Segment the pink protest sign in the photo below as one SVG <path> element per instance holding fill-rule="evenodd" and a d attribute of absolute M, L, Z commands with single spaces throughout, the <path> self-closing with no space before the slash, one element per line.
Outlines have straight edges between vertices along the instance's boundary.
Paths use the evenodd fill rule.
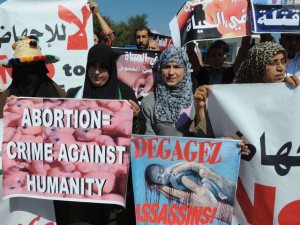
<path fill-rule="evenodd" d="M 4 109 L 4 133 L 2 149 L 3 167 L 3 194 L 4 198 L 23 196 L 36 198 L 105 203 L 111 203 L 125 206 L 125 200 L 128 170 L 130 161 L 128 149 L 131 141 L 133 112 L 130 105 L 127 101 L 111 100 L 86 100 L 64 99 L 18 98 L 7 103 Z"/>

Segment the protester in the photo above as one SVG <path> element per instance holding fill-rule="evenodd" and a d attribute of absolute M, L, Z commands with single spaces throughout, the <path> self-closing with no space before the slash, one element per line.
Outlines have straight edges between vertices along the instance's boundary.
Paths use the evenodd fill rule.
<path fill-rule="evenodd" d="M 117 71 L 115 58 L 113 50 L 108 46 L 101 44 L 97 44 L 90 49 L 88 54 L 85 80 L 83 86 L 69 89 L 67 93 L 67 97 L 77 98 L 100 99 L 110 99 L 129 100 L 129 102 L 132 106 L 133 110 L 134 121 L 133 132 L 138 133 L 143 131 L 143 120 L 137 100 L 132 89 L 125 84 L 117 80 Z M 94 225 L 103 224 L 103 225 L 108 224 L 110 212 L 113 206 L 101 204 L 87 203 L 72 203 L 70 206 L 71 213 L 69 219 L 76 220 L 71 222 L 88 222 Z M 117 220 L 122 222 L 118 222 L 118 224 L 135 224 L 134 204 L 132 186 L 130 178 L 129 179 L 127 201 L 127 210 L 121 210 L 117 215 Z M 66 219 L 66 215 L 61 215 L 63 220 Z M 65 203 L 65 208 L 69 208 L 68 207 Z M 66 214 L 69 211 L 64 210 Z"/>
<path fill-rule="evenodd" d="M 298 76 L 286 76 L 287 51 L 279 45 L 273 42 L 262 42 L 252 47 L 248 53 L 246 58 L 242 64 L 235 77 L 233 83 L 270 83 L 287 82 L 291 86 L 297 86 L 300 84 Z M 195 95 L 197 100 L 200 102 L 202 107 L 211 89 L 208 85 L 204 85 L 197 88 Z"/>
<path fill-rule="evenodd" d="M 290 86 L 295 87 L 300 84 L 299 78 L 296 76 L 286 76 L 286 66 L 287 54 L 286 50 L 279 45 L 273 42 L 261 42 L 251 48 L 236 75 L 233 82 L 236 83 L 272 83 L 287 82 Z M 194 95 L 195 99 L 200 107 L 198 116 L 198 120 L 202 122 L 207 120 L 209 125 L 209 120 L 205 111 L 205 103 L 209 93 L 213 89 L 206 85 L 204 85 L 197 88 Z M 211 132 L 207 135 L 213 136 L 212 129 L 207 130 Z"/>
<path fill-rule="evenodd" d="M 224 60 L 226 60 L 227 54 L 228 54 L 230 49 L 228 44 L 223 40 L 217 40 L 213 42 L 211 46 L 216 47 L 222 48 L 224 53 Z"/>
<path fill-rule="evenodd" d="M 0 62 L 1 66 L 12 68 L 12 81 L 10 85 L 0 96 L 0 118 L 3 118 L 3 109 L 6 101 L 13 101 L 17 97 L 35 97 L 50 98 L 57 97 L 55 98 L 65 97 L 66 95 L 65 91 L 60 88 L 56 83 L 47 76 L 48 70 L 46 64 L 50 63 L 54 63 L 60 60 L 58 57 L 51 55 L 43 55 L 40 48 L 39 43 L 39 39 L 33 35 L 28 36 L 19 37 L 18 41 L 13 44 L 13 48 L 15 51 L 13 58 Z"/>
<path fill-rule="evenodd" d="M 135 30 L 134 37 L 137 49 L 148 49 L 149 43 L 151 37 L 151 33 L 149 29 L 147 27 L 143 26 L 139 27 Z"/>
<path fill-rule="evenodd" d="M 187 54 L 183 48 L 173 47 L 163 50 L 158 62 L 158 72 L 156 75 L 156 87 L 155 92 L 145 97 L 142 101 L 142 110 L 146 119 L 146 134 L 151 135 L 176 136 L 194 136 L 195 121 L 195 108 L 193 98 L 193 94 L 191 77 L 190 64 Z"/>
<path fill-rule="evenodd" d="M 234 83 L 276 83 L 285 81 L 286 79 L 294 81 L 291 85 L 294 86 L 298 85 L 299 81 L 296 77 L 286 77 L 287 51 L 279 45 L 273 42 L 263 42 L 256 45 L 250 49 L 246 58 L 242 64 L 234 79 Z"/>
<path fill-rule="evenodd" d="M 159 71 L 156 75 L 156 88 L 155 93 L 147 96 L 142 100 L 142 110 L 146 119 L 146 134 L 170 136 L 190 136 L 189 128 L 193 121 L 195 113 L 195 109 L 193 103 L 193 97 L 191 77 L 190 69 L 190 65 L 187 54 L 182 48 L 172 47 L 163 51 L 159 59 Z"/>
<path fill-rule="evenodd" d="M 153 39 L 150 39 L 149 41 L 148 50 L 156 51 L 160 51 L 160 49 L 159 45 L 157 41 Z"/>
<path fill-rule="evenodd" d="M 295 75 L 300 76 L 300 34 L 282 33 L 280 38 L 279 41 L 281 45 L 285 48 L 288 54 L 288 59 L 286 68 L 287 72 L 287 75 L 290 76 Z"/>
<path fill-rule="evenodd" d="M 67 93 L 67 97 L 73 98 L 106 99 L 120 99 L 129 100 L 130 105 L 131 104 L 134 111 L 134 133 L 140 133 L 142 128 L 140 108 L 137 101 L 133 90 L 127 85 L 117 79 L 117 70 L 114 52 L 111 48 L 102 44 L 99 44 L 92 47 L 89 51 L 87 61 L 86 75 L 84 85 L 74 88 L 69 89 Z"/>
<path fill-rule="evenodd" d="M 114 42 L 115 38 L 113 31 L 101 15 L 99 11 L 99 8 L 97 3 L 91 0 L 88 3 L 92 13 L 97 19 L 102 30 L 102 32 L 100 33 L 95 32 L 94 35 L 94 44 L 102 43 L 108 45 L 108 46 L 112 46 Z"/>
<path fill-rule="evenodd" d="M 210 66 L 201 67 L 195 76 L 196 76 L 198 86 L 199 85 L 210 84 L 210 85 L 215 84 L 227 84 L 232 83 L 234 76 L 234 72 L 233 67 L 224 67 L 224 55 L 226 54 L 222 48 L 218 46 L 212 46 L 208 49 L 207 54 L 207 61 L 209 65 Z"/>
<path fill-rule="evenodd" d="M 243 37 L 241 45 L 238 54 L 234 63 L 232 66 L 223 66 L 226 58 L 226 54 L 228 53 L 229 49 L 225 42 L 219 40 L 214 42 L 209 48 L 207 52 L 207 60 L 208 66 L 201 67 L 199 70 L 194 73 L 198 86 L 204 85 L 223 84 L 228 84 L 232 83 L 235 74 L 246 55 L 246 54 L 250 47 L 250 43 L 251 37 Z"/>
<path fill-rule="evenodd" d="M 128 86 L 117 80 L 117 71 L 115 63 L 115 59 L 113 50 L 109 47 L 107 47 L 103 44 L 97 44 L 90 49 L 88 55 L 85 81 L 83 86 L 77 86 L 79 87 L 69 89 L 67 93 L 68 97 L 78 98 L 105 99 L 123 99 L 122 95 L 124 95 L 125 99 L 135 99 L 133 92 Z M 131 102 L 134 107 L 133 100 Z"/>
<path fill-rule="evenodd" d="M 289 85 L 294 87 L 300 84 L 299 78 L 296 76 L 286 76 L 286 66 L 287 54 L 286 50 L 279 45 L 273 42 L 262 42 L 251 48 L 236 75 L 233 82 L 236 83 L 270 83 L 287 82 Z M 214 135 L 209 122 L 210 122 L 205 111 L 205 102 L 212 88 L 206 85 L 202 85 L 196 89 L 194 96 L 196 101 L 199 108 L 197 115 L 197 120 L 200 122 L 207 123 L 208 128 L 206 130 L 208 136 L 214 137 Z"/>
<path fill-rule="evenodd" d="M 254 86 L 256 82 L 257 83 L 274 83 L 287 82 L 290 86 L 295 87 L 300 84 L 299 79 L 296 75 L 291 77 L 285 75 L 286 70 L 286 66 L 287 54 L 286 50 L 279 45 L 273 42 L 262 42 L 252 47 L 248 53 L 246 58 L 242 64 L 235 78 L 234 79 L 234 83 L 253 83 Z M 205 105 L 206 100 L 208 95 L 210 91 L 213 91 L 213 86 L 211 87 L 205 85 L 197 88 L 195 95 L 195 99 L 201 107 L 202 114 L 204 115 Z M 199 119 L 208 120 L 208 117 L 203 117 Z M 269 86 L 261 85 L 261 87 L 267 88 Z M 206 174 L 210 177 L 214 177 L 211 174 Z M 192 168 L 198 168 L 193 165 Z M 268 98 L 268 96 L 264 96 L 264 98 Z M 189 167 L 184 169 L 189 170 Z M 206 173 L 201 173 L 202 176 Z M 223 103 L 225 104 L 231 104 L 230 103 Z M 278 107 L 282 107 L 280 104 Z M 180 172 L 180 170 L 174 172 Z M 250 111 L 253 109 L 249 109 Z"/>
<path fill-rule="evenodd" d="M 191 72 L 192 81 L 193 85 L 193 91 L 195 90 L 198 85 L 197 84 L 196 75 L 197 73 L 204 65 L 202 58 L 202 56 L 199 48 L 197 42 L 190 42 L 185 45 L 186 52 L 188 56 L 192 71 Z"/>
<path fill-rule="evenodd" d="M 159 69 L 156 78 L 156 89 L 154 94 L 151 94 L 142 100 L 142 109 L 147 121 L 147 127 L 146 134 L 154 135 L 173 136 L 194 136 L 195 129 L 192 128 L 195 121 L 196 112 L 194 104 L 189 60 L 185 49 L 176 47 L 172 47 L 163 51 L 159 59 Z M 179 202 L 196 206 L 210 206 L 214 208 L 221 204 L 214 195 L 208 188 L 204 188 L 195 181 L 201 179 L 198 172 L 193 178 L 183 175 L 185 170 L 182 169 L 181 188 L 179 189 L 173 187 L 178 186 L 178 182 L 173 182 L 174 186 L 170 187 L 171 180 L 160 181 L 155 183 L 154 187 L 170 200 L 176 198 Z M 219 208 L 216 218 L 220 218 L 230 222 L 233 209 L 231 205 L 224 204 L 221 211 Z M 155 173 L 149 176 L 146 171 L 146 175 L 151 181 L 151 177 L 159 176 L 161 175 Z M 228 187 L 227 183 L 222 188 L 226 189 Z M 172 176 L 166 173 L 162 176 Z M 225 191 L 217 186 L 218 190 Z M 192 201 L 187 200 L 187 196 L 191 196 L 188 198 Z M 186 171 L 193 169 L 187 168 Z M 212 180 L 211 184 L 215 183 Z M 183 191 L 187 189 L 189 191 Z"/>
<path fill-rule="evenodd" d="M 2 66 L 12 68 L 12 81 L 9 87 L 1 94 L 0 99 L 0 118 L 3 118 L 3 108 L 6 102 L 6 98 L 12 95 L 19 97 L 45 97 L 43 98 L 52 97 L 65 97 L 66 93 L 52 80 L 47 76 L 48 70 L 46 66 L 47 63 L 54 63 L 60 60 L 58 57 L 51 55 L 43 55 L 40 48 L 39 43 L 39 39 L 33 35 L 28 36 L 19 37 L 18 41 L 13 44 L 13 48 L 15 51 L 13 58 L 6 60 L 1 61 L 0 63 Z"/>

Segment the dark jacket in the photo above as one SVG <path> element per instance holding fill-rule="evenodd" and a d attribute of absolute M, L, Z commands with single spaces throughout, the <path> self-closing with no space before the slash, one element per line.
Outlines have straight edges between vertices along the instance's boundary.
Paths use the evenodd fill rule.
<path fill-rule="evenodd" d="M 118 87 L 120 91 L 121 95 L 121 98 L 118 100 L 132 100 L 137 104 L 139 104 L 135 95 L 134 91 L 127 85 L 119 81 L 118 82 Z M 142 113 L 140 112 L 138 116 L 134 117 L 133 122 L 133 133 L 138 134 L 144 134 L 146 129 L 146 121 Z M 74 98 L 82 86 L 77 86 L 79 87 L 71 88 L 67 91 L 67 98 Z"/>
<path fill-rule="evenodd" d="M 201 67 L 193 74 L 195 74 L 195 78 L 197 81 L 198 86 L 205 85 L 209 85 L 209 75 L 213 72 L 208 68 L 210 67 Z M 224 69 L 222 73 L 223 75 L 222 79 L 221 84 L 230 84 L 234 81 L 233 80 L 235 74 L 234 71 L 232 67 L 224 68 Z"/>

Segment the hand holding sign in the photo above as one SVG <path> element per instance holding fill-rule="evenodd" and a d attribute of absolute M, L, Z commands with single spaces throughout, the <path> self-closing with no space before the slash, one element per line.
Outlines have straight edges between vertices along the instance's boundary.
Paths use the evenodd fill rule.
<path fill-rule="evenodd" d="M 136 117 L 140 112 L 141 111 L 139 105 L 136 104 L 133 100 L 129 100 L 129 102 L 133 110 L 133 116 Z"/>
<path fill-rule="evenodd" d="M 300 83 L 299 77 L 295 75 L 291 76 L 287 76 L 285 79 L 285 82 L 289 85 L 293 87 L 295 87 L 299 85 Z"/>

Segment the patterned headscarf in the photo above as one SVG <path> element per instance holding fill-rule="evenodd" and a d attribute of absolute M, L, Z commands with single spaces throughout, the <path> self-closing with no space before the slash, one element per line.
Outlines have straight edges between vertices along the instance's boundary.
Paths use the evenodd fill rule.
<path fill-rule="evenodd" d="M 241 66 L 236 75 L 233 82 L 236 83 L 261 83 L 265 82 L 263 81 L 264 71 L 267 64 L 276 54 L 282 53 L 285 57 L 286 59 L 287 55 L 287 54 L 286 50 L 279 45 L 273 42 L 262 42 L 252 47 L 249 51 L 246 58 L 241 65 Z"/>
<path fill-rule="evenodd" d="M 189 107 L 193 101 L 193 96 L 191 76 L 190 67 L 190 63 L 187 54 L 183 48 L 176 47 L 172 47 L 163 51 L 161 54 L 158 62 L 159 66 L 159 71 L 156 76 L 155 106 L 154 113 L 158 121 L 167 124 L 173 124 L 179 119 L 181 109 Z M 170 62 L 175 62 L 183 66 L 185 74 L 182 81 L 174 87 L 170 87 L 165 84 L 162 78 L 161 71 L 162 66 Z"/>

